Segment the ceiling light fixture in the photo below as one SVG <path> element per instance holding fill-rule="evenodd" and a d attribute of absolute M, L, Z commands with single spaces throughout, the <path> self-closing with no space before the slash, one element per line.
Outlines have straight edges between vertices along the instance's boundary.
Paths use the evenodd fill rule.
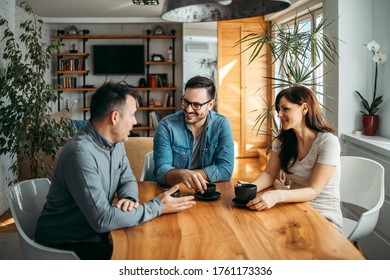
<path fill-rule="evenodd" d="M 234 19 L 252 17 L 277 12 L 289 7 L 291 4 L 289 0 L 167 0 L 164 2 L 163 11 L 161 16 L 165 21 L 182 22 L 203 22 Z"/>
<path fill-rule="evenodd" d="M 132 2 L 136 5 L 159 5 L 159 1 L 157 0 L 133 0 Z"/>

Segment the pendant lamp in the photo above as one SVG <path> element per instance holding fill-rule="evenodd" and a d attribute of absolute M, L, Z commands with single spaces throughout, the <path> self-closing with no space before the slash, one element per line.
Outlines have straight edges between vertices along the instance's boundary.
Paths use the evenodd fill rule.
<path fill-rule="evenodd" d="M 235 19 L 251 17 L 263 15 L 283 10 L 291 5 L 289 0 L 210 0 L 167 0 L 164 2 L 163 11 L 161 17 L 163 20 L 177 22 L 203 22 Z"/>

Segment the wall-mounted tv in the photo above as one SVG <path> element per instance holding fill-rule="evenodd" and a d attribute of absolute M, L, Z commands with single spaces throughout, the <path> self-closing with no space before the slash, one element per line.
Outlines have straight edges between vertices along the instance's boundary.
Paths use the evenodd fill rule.
<path fill-rule="evenodd" d="M 92 48 L 92 63 L 93 73 L 96 75 L 145 75 L 145 62 L 144 45 L 93 45 Z"/>

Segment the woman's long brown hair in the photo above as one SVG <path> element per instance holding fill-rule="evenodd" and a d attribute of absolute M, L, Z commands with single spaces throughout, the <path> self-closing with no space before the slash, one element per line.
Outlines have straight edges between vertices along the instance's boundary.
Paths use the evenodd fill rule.
<path fill-rule="evenodd" d="M 306 87 L 296 85 L 283 90 L 277 95 L 275 103 L 276 111 L 280 112 L 280 101 L 283 96 L 286 100 L 292 103 L 300 105 L 307 103 L 308 107 L 308 111 L 305 117 L 305 121 L 308 128 L 320 132 L 329 132 L 333 133 L 336 131 L 328 125 L 326 120 L 322 114 L 320 108 L 319 103 L 315 94 L 313 91 Z M 294 129 L 285 130 L 281 129 L 277 138 L 281 143 L 281 151 L 279 155 L 281 164 L 281 168 L 285 173 L 290 174 L 288 168 L 294 165 L 298 157 L 297 138 Z"/>

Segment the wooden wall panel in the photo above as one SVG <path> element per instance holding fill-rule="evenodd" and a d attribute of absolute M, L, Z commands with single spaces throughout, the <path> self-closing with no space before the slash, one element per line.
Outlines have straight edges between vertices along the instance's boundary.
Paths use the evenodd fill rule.
<path fill-rule="evenodd" d="M 252 51 L 244 51 L 246 45 L 235 45 L 242 37 L 251 32 L 259 32 L 265 24 L 262 16 L 247 19 L 218 22 L 218 75 L 219 79 L 218 86 L 219 91 L 218 98 L 218 111 L 222 114 L 229 118 L 233 129 L 233 136 L 236 146 L 236 157 L 254 157 L 258 156 L 258 148 L 266 146 L 269 140 L 267 137 L 256 135 L 256 131 L 254 128 L 255 119 L 260 113 L 264 105 L 260 95 L 267 100 L 268 97 L 265 76 L 267 76 L 267 66 L 266 59 L 257 60 L 249 64 L 249 58 Z"/>

